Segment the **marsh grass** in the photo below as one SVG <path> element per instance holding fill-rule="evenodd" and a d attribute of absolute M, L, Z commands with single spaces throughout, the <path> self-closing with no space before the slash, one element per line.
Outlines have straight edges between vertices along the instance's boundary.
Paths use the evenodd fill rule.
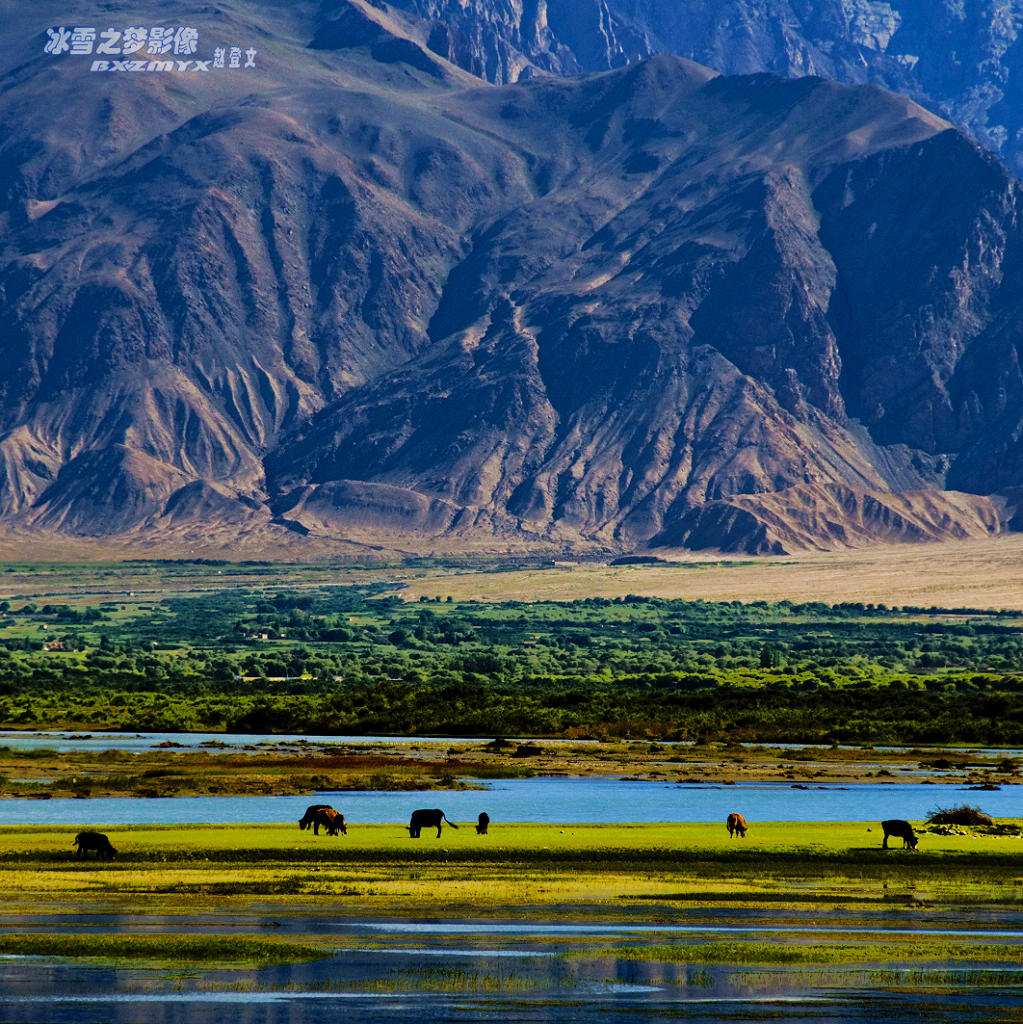
<path fill-rule="evenodd" d="M 899 991 L 915 994 L 928 992 L 958 991 L 965 988 L 1016 987 L 1023 986 L 1023 972 L 1012 968 L 911 968 L 857 968 L 824 967 L 817 969 L 800 969 L 786 970 L 785 977 L 787 984 L 802 989 L 852 990 L 879 989 L 890 992 Z M 732 974 L 730 980 L 740 985 L 752 988 L 767 988 L 778 983 L 777 969 L 770 972 L 751 969 L 740 969 Z"/>
<path fill-rule="evenodd" d="M 405 971 L 388 978 L 373 979 L 367 982 L 353 982 L 348 986 L 348 990 L 370 991 L 391 993 L 424 992 L 444 993 L 449 992 L 513 992 L 534 991 L 542 988 L 563 987 L 563 982 L 540 976 L 530 976 L 512 972 L 508 973 L 447 968 L 437 968 L 428 970 Z"/>
<path fill-rule="evenodd" d="M 12 934 L 0 935 L 0 955 L 57 957 L 109 961 L 131 961 L 133 965 L 196 964 L 230 967 L 260 966 L 325 958 L 333 955 L 333 949 L 295 941 L 243 936 L 163 934 Z"/>
<path fill-rule="evenodd" d="M 261 992 L 294 991 L 324 993 L 369 993 L 392 994 L 419 993 L 471 993 L 526 992 L 577 985 L 579 980 L 571 978 L 552 979 L 545 976 L 530 976 L 515 972 L 508 973 L 482 970 L 466 970 L 452 967 L 394 972 L 390 977 L 355 980 L 332 979 L 325 981 L 306 983 L 291 982 L 283 986 L 270 985 L 255 979 L 237 979 L 229 981 L 205 979 L 192 986 L 193 990 L 204 992 Z"/>
<path fill-rule="evenodd" d="M 888 989 L 906 989 L 918 992 L 930 989 L 956 989 L 964 987 L 1011 986 L 1016 987 L 1023 986 L 1023 971 L 985 968 L 960 970 L 939 968 L 931 970 L 924 969 L 888 970 L 873 972 L 873 980 Z"/>
<path fill-rule="evenodd" d="M 219 751 L 163 748 L 135 753 L 121 750 L 21 751 L 0 745 L 0 796 L 21 798 L 257 794 L 310 794 L 329 791 L 471 789 L 480 786 L 473 779 L 525 778 L 552 773 L 578 775 L 627 775 L 661 780 L 723 782 L 740 772 L 747 780 L 793 781 L 797 778 L 843 782 L 866 781 L 876 776 L 877 754 L 868 748 L 834 746 L 785 751 L 708 742 L 680 751 L 653 742 L 629 743 L 605 739 L 581 748 L 568 742 L 498 746 L 465 740 L 445 747 L 428 740 L 414 746 L 398 743 L 357 746 L 349 744 L 308 745 L 284 744 L 266 751 L 250 748 L 230 748 Z M 1004 780 L 1006 758 L 921 757 L 924 751 L 904 749 L 885 753 L 886 769 L 928 773 L 937 781 L 949 782 L 952 767 L 962 780 Z M 531 752 L 524 762 L 518 755 L 520 749 Z"/>
<path fill-rule="evenodd" d="M 669 963 L 742 964 L 769 964 L 773 965 L 881 963 L 904 961 L 958 961 L 1008 963 L 1023 963 L 1023 947 L 1000 944 L 982 943 L 953 943 L 929 940 L 914 936 L 910 941 L 879 943 L 850 943 L 843 936 L 828 942 L 715 942 L 662 945 L 606 947 L 584 953 L 573 951 L 572 956 L 600 957 Z"/>

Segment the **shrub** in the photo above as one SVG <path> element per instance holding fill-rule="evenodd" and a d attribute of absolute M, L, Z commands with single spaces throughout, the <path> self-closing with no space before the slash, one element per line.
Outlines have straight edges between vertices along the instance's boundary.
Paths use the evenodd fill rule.
<path fill-rule="evenodd" d="M 961 805 L 955 808 L 945 809 L 939 809 L 931 813 L 927 820 L 931 824 L 978 825 L 994 825 L 993 819 L 978 808 L 967 805 Z"/>

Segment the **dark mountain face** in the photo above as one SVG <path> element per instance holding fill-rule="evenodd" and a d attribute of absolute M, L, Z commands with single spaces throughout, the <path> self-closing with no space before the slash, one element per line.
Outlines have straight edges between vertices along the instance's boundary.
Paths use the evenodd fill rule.
<path fill-rule="evenodd" d="M 605 70 L 664 52 L 686 57 L 726 74 L 768 72 L 789 77 L 815 75 L 853 84 L 873 83 L 907 95 L 964 127 L 985 145 L 1000 153 L 1018 175 L 1023 169 L 1023 0 L 770 0 L 565 0 L 491 3 L 480 0 L 395 0 L 395 5 L 430 21 L 435 27 L 430 46 L 460 66 L 497 83 L 513 81 L 536 68 L 556 75 Z"/>
<path fill-rule="evenodd" d="M 995 159 L 913 103 L 874 88 L 756 75 L 725 77 L 672 56 L 598 75 L 487 86 L 440 57 L 442 11 L 430 20 L 354 0 L 311 5 L 234 0 L 194 9 L 199 38 L 252 45 L 255 67 L 216 71 L 90 72 L 91 58 L 43 54 L 47 25 L 86 23 L 66 13 L 19 15 L 26 54 L 3 51 L 0 240 L 0 515 L 9 526 L 91 535 L 239 537 L 278 531 L 418 549 L 443 544 L 626 548 L 650 543 L 756 550 L 985 534 L 1004 528 L 1023 480 L 1019 189 Z M 109 7 L 111 23 L 162 24 L 158 7 Z M 538 7 L 523 38 L 554 38 Z"/>

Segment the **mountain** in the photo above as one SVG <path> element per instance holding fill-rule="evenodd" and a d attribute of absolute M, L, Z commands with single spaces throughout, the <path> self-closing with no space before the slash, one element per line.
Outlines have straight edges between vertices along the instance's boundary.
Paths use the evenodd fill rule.
<path fill-rule="evenodd" d="M 796 0 L 559 0 L 549 4 L 544 0 L 395 0 L 395 5 L 431 23 L 430 45 L 444 56 L 477 75 L 497 83 L 511 82 L 536 70 L 560 74 L 607 70 L 663 52 L 683 56 L 729 75 L 766 71 L 786 77 L 822 76 L 850 84 L 876 84 L 911 97 L 965 129 L 985 145 L 1000 153 L 1017 175 L 1023 170 L 1023 0 Z"/>
<path fill-rule="evenodd" d="M 363 0 L 299 3 L 224 0 L 181 9 L 173 25 L 197 28 L 203 58 L 218 43 L 256 52 L 250 69 L 91 70 L 95 56 L 46 54 L 47 27 L 91 25 L 86 5 L 15 5 L 0 64 L 0 440 L 0 523 L 8 530 L 133 538 L 148 545 L 284 542 L 426 550 L 448 548 L 618 551 L 657 545 L 759 551 L 985 535 L 1012 527 L 1023 477 L 1023 375 L 1020 364 L 1023 253 L 1019 186 L 994 156 L 913 102 L 874 87 L 760 74 L 724 76 L 678 57 L 659 56 L 602 73 L 488 85 L 443 56 L 437 19 Z M 166 25 L 153 2 L 103 8 L 111 26 Z"/>

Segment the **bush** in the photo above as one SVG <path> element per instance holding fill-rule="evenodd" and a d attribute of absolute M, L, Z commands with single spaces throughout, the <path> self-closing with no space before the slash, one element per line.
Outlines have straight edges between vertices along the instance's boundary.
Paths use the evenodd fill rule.
<path fill-rule="evenodd" d="M 931 813 L 927 820 L 931 824 L 974 825 L 994 825 L 993 819 L 978 808 L 967 805 L 962 805 L 949 809 L 939 809 Z"/>

